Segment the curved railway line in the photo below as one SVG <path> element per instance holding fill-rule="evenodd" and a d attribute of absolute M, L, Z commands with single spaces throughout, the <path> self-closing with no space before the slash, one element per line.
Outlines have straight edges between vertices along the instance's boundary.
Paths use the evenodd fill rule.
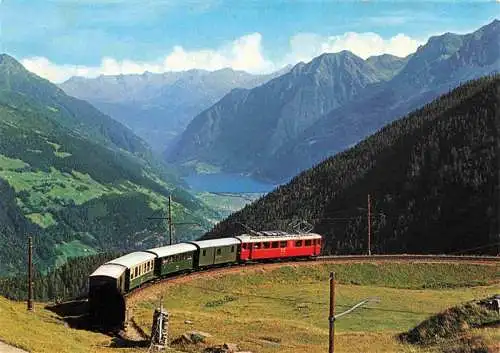
<path fill-rule="evenodd" d="M 458 255 L 418 255 L 396 254 L 394 255 L 348 255 L 320 256 L 310 259 L 296 259 L 276 261 L 260 262 L 250 262 L 242 264 L 228 264 L 224 266 L 210 268 L 166 277 L 148 282 L 143 285 L 124 295 L 127 309 L 138 300 L 144 299 L 142 295 L 143 291 L 156 285 L 166 282 L 172 282 L 187 281 L 209 275 L 215 275 L 236 272 L 247 268 L 276 267 L 284 265 L 311 265 L 323 263 L 369 262 L 373 262 L 377 263 L 384 262 L 414 262 L 431 263 L 435 262 L 446 263 L 470 263 L 494 265 L 500 265 L 500 256 L 480 256 Z"/>

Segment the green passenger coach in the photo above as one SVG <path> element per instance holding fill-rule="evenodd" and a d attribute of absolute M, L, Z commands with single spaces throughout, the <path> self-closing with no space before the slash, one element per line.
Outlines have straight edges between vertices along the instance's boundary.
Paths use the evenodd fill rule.
<path fill-rule="evenodd" d="M 106 264 L 114 264 L 123 266 L 127 268 L 125 276 L 125 287 L 127 291 L 139 286 L 143 283 L 146 282 L 155 277 L 154 268 L 154 264 L 156 256 L 154 254 L 147 252 L 140 251 L 131 253 L 111 261 Z"/>
<path fill-rule="evenodd" d="M 195 252 L 197 251 L 197 247 L 193 244 L 182 243 L 173 245 L 146 250 L 149 252 L 157 256 L 155 268 L 155 273 L 157 276 L 161 276 L 188 270 L 192 270 L 194 267 Z"/>
<path fill-rule="evenodd" d="M 241 241 L 235 238 L 224 238 L 220 239 L 197 241 L 189 242 L 198 248 L 197 254 L 197 258 L 195 258 L 195 266 L 202 267 L 213 265 L 229 263 L 238 261 L 238 255 L 240 248 Z"/>

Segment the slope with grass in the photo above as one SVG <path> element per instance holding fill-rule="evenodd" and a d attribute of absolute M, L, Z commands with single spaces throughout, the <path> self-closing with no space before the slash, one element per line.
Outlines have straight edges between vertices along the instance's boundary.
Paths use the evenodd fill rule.
<path fill-rule="evenodd" d="M 7 343 L 33 353 L 129 353 L 144 352 L 144 349 L 120 348 L 113 337 L 97 332 L 82 330 L 72 329 L 56 314 L 46 309 L 44 303 L 36 303 L 34 312 L 27 312 L 25 304 L 10 301 L 0 296 L 0 337 L 0 341 Z M 174 350 L 166 350 L 172 353 L 179 353 Z"/>
<path fill-rule="evenodd" d="M 150 332 L 151 314 L 161 298 L 170 315 L 171 336 L 176 337 L 186 331 L 195 329 L 212 334 L 211 343 L 235 342 L 243 350 L 258 352 L 316 352 L 327 351 L 328 334 L 329 276 L 330 271 L 336 272 L 336 312 L 340 313 L 366 298 L 379 298 L 379 302 L 373 302 L 336 321 L 336 351 L 345 352 L 429 352 L 426 347 L 420 348 L 399 341 L 398 334 L 410 329 L 429 317 L 449 307 L 468 300 L 490 296 L 499 292 L 498 265 L 400 263 L 301 264 L 281 265 L 241 269 L 236 273 L 232 272 L 195 276 L 191 278 L 182 278 L 148 288 L 134 298 L 130 311 L 144 332 Z M 488 342 L 495 339 L 492 332 L 486 331 L 483 338 Z"/>
<path fill-rule="evenodd" d="M 0 275 L 16 273 L 25 267 L 26 238 L 28 234 L 35 237 L 35 262 L 40 271 L 63 264 L 69 257 L 91 254 L 105 250 L 130 250 L 164 243 L 165 223 L 146 219 L 158 212 L 164 213 L 169 194 L 173 197 L 173 214 L 179 222 L 195 222 L 207 227 L 219 216 L 203 203 L 183 189 L 183 183 L 164 166 L 152 157 L 147 145 L 124 126 L 104 115 L 87 103 L 68 96 L 55 86 L 27 71 L 11 57 L 2 54 L 0 58 L 0 196 Z M 178 238 L 194 238 L 202 231 L 197 228 L 179 228 Z"/>
<path fill-rule="evenodd" d="M 205 345 L 191 346 L 189 352 L 201 352 L 205 346 L 227 342 L 236 343 L 241 349 L 264 353 L 269 352 L 298 353 L 327 351 L 328 337 L 328 282 L 330 270 L 336 272 L 336 312 L 340 313 L 366 297 L 378 297 L 380 302 L 370 304 L 336 321 L 336 352 L 383 352 L 432 353 L 440 351 L 400 342 L 399 335 L 447 308 L 472 299 L 488 297 L 500 291 L 497 264 L 487 265 L 469 264 L 379 263 L 320 264 L 302 263 L 287 265 L 275 264 L 271 266 L 240 269 L 236 272 L 214 274 L 206 273 L 172 280 L 147 288 L 133 298 L 131 313 L 141 329 L 149 335 L 153 311 L 161 298 L 170 315 L 169 325 L 171 341 L 187 331 L 197 330 L 213 334 Z M 0 340 L 34 353 L 71 352 L 93 352 L 97 353 L 126 352 L 132 353 L 145 352 L 144 348 L 120 348 L 117 340 L 99 333 L 70 328 L 56 312 L 46 310 L 43 303 L 35 303 L 35 312 L 27 313 L 25 304 L 0 298 Z M 487 329 L 475 334 L 488 344 L 500 339 L 494 331 Z M 26 334 L 26 325 L 30 325 L 30 335 Z M 181 347 L 174 346 L 172 352 Z M 66 314 L 74 317 L 75 312 Z"/>

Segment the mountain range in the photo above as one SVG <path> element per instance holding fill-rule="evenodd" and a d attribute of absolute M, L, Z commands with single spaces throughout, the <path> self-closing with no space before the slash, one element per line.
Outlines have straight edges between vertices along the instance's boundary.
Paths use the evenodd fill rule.
<path fill-rule="evenodd" d="M 106 250 L 122 251 L 165 243 L 165 223 L 157 221 L 148 221 L 148 217 L 164 213 L 169 194 L 173 197 L 173 214 L 179 222 L 195 222 L 207 227 L 219 216 L 202 202 L 185 191 L 183 183 L 163 162 L 156 160 L 148 145 L 132 131 L 86 102 L 67 95 L 57 86 L 29 72 L 19 62 L 4 53 L 0 58 L 0 196 L 0 274 L 13 273 L 25 267 L 26 238 L 33 235 L 37 269 L 42 270 L 64 263 L 68 257 L 93 254 Z M 187 238 L 199 235 L 200 229 L 182 228 L 182 235 Z"/>
<path fill-rule="evenodd" d="M 246 231 L 240 225 L 256 229 L 291 229 L 303 219 L 313 225 L 313 231 L 325 235 L 324 250 L 325 254 L 366 254 L 368 250 L 368 227 L 367 210 L 370 194 L 371 220 L 371 251 L 376 254 L 395 253 L 460 253 L 497 254 L 499 249 L 500 211 L 499 205 L 500 183 L 500 126 L 498 116 L 498 108 L 500 93 L 500 73 L 468 82 L 419 109 L 389 124 L 354 146 L 305 171 L 277 189 L 218 224 L 203 238 L 215 238 Z"/>
<path fill-rule="evenodd" d="M 228 68 L 215 71 L 200 70 L 196 69 L 179 72 L 168 72 L 160 74 L 146 72 L 142 74 L 118 75 L 103 75 L 93 79 L 80 77 L 73 77 L 59 85 L 67 94 L 86 100 L 103 112 L 132 129 L 137 135 L 141 137 L 156 151 L 162 152 L 175 142 L 177 137 L 186 127 L 192 118 L 215 103 L 233 88 L 253 88 L 287 71 L 291 67 L 286 67 L 281 70 L 269 75 L 254 75 L 241 71 L 236 71 Z"/>
<path fill-rule="evenodd" d="M 423 105 L 467 80 L 500 71 L 500 21 L 496 20 L 470 34 L 460 35 L 449 33 L 432 37 L 414 53 L 405 58 L 384 55 L 364 60 L 347 51 L 319 56 L 308 63 L 299 63 L 287 73 L 253 89 L 234 89 L 218 102 L 195 117 L 177 142 L 167 155 L 167 160 L 182 165 L 209 164 L 225 172 L 249 174 L 259 178 L 276 182 L 282 182 L 336 153 L 343 151 L 397 118 Z"/>

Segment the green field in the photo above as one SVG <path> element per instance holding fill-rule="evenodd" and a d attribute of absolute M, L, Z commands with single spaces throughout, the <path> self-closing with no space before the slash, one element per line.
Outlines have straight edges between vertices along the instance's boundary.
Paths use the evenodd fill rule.
<path fill-rule="evenodd" d="M 271 270 L 244 270 L 240 273 L 194 280 L 187 283 L 166 285 L 163 290 L 155 289 L 150 292 L 150 299 L 140 303 L 134 311 L 134 316 L 144 330 L 149 333 L 151 316 L 160 296 L 164 296 L 164 304 L 171 314 L 170 325 L 175 337 L 192 328 L 184 324 L 185 320 L 192 321 L 195 329 L 213 334 L 215 343 L 232 342 L 238 343 L 242 349 L 257 352 L 327 352 L 328 329 L 329 271 L 335 271 L 337 279 L 336 310 L 338 314 L 366 298 L 378 298 L 380 302 L 372 303 L 338 320 L 336 326 L 338 352 L 418 352 L 433 351 L 433 347 L 422 349 L 400 343 L 394 336 L 415 326 L 430 316 L 459 303 L 500 293 L 499 266 L 440 264 L 342 264 L 342 265 L 284 266 Z M 491 329 L 481 332 L 490 341 L 496 339 Z"/>
<path fill-rule="evenodd" d="M 466 301 L 487 297 L 500 292 L 499 266 L 491 265 L 456 264 L 404 264 L 400 263 L 366 264 L 353 264 L 317 265 L 312 264 L 249 268 L 225 274 L 209 274 L 183 279 L 178 283 L 172 281 L 150 287 L 134 299 L 132 310 L 134 319 L 146 333 L 150 332 L 153 311 L 162 295 L 170 317 L 170 334 L 173 339 L 187 331 L 198 330 L 212 334 L 206 344 L 237 343 L 241 349 L 257 353 L 326 352 L 328 339 L 328 279 L 330 271 L 335 271 L 338 281 L 336 288 L 336 312 L 341 312 L 364 298 L 376 297 L 380 300 L 339 319 L 336 323 L 335 352 L 368 352 L 427 353 L 442 352 L 443 345 L 419 347 L 398 342 L 396 335 L 414 327 L 434 314 Z M 44 309 L 41 303 L 36 304 L 34 313 L 27 313 L 25 304 L 12 302 L 0 297 L 0 340 L 36 353 L 62 352 L 130 353 L 147 352 L 145 348 L 112 348 L 113 338 L 89 331 L 71 329 L 56 315 Z M 467 330 L 468 334 L 479 336 L 490 345 L 500 342 L 500 334 L 493 328 Z M 203 352 L 203 346 L 188 347 L 190 352 Z"/>
<path fill-rule="evenodd" d="M 222 219 L 240 210 L 248 204 L 249 204 L 265 194 L 257 194 L 251 193 L 247 194 L 235 195 L 228 195 L 228 196 L 216 194 L 208 192 L 199 192 L 196 196 L 212 209 L 216 211 L 220 214 Z"/>

